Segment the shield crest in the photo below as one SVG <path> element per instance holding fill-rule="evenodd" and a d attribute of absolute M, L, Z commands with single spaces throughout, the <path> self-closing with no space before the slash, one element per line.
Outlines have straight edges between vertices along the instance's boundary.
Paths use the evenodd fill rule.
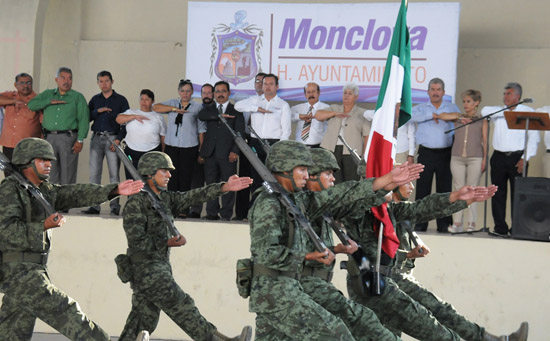
<path fill-rule="evenodd" d="M 246 82 L 254 78 L 258 70 L 258 66 L 255 53 L 257 36 L 244 33 L 237 30 L 227 34 L 221 35 L 217 35 L 218 49 L 218 54 L 215 63 L 214 71 L 218 78 L 226 81 L 235 85 Z"/>

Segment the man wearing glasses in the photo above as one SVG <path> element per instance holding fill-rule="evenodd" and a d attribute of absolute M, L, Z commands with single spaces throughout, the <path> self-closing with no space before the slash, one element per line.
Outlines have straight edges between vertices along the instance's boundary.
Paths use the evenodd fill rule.
<path fill-rule="evenodd" d="M 0 139 L 0 143 L 3 147 L 3 153 L 11 160 L 14 147 L 21 139 L 28 137 L 41 137 L 40 112 L 31 111 L 26 104 L 37 95 L 33 90 L 33 79 L 28 73 L 20 73 L 15 78 L 14 85 L 17 91 L 7 91 L 0 94 L 0 107 L 4 107 L 4 119 Z"/>

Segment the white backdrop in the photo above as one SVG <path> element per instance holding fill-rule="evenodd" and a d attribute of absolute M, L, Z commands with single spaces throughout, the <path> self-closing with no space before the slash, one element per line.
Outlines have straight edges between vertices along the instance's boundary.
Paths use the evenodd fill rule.
<path fill-rule="evenodd" d="M 341 101 L 342 85 L 348 82 L 357 83 L 361 87 L 360 102 L 376 102 L 393 30 L 400 3 L 304 4 L 189 2 L 188 15 L 187 76 L 198 86 L 206 82 L 214 83 L 220 79 L 228 81 L 237 97 L 253 94 L 253 77 L 259 71 L 274 73 L 280 77 L 280 96 L 288 100 L 303 100 L 302 88 L 307 82 L 314 81 L 322 86 L 322 101 Z M 425 102 L 428 81 L 434 77 L 440 77 L 446 82 L 446 94 L 454 97 L 455 89 L 460 7 L 460 3 L 410 3 L 408 11 L 408 22 L 411 40 L 411 77 L 414 102 Z"/>

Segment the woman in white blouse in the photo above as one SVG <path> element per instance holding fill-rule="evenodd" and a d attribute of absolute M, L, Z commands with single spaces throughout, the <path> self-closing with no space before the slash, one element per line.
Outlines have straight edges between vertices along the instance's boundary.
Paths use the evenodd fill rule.
<path fill-rule="evenodd" d="M 116 119 L 117 123 L 126 125 L 126 129 L 127 133 L 125 138 L 126 146 L 125 151 L 127 155 L 131 157 L 133 164 L 137 168 L 138 162 L 142 155 L 150 151 L 164 151 L 164 138 L 166 134 L 166 124 L 162 116 L 151 109 L 154 101 L 154 93 L 148 89 L 143 89 L 140 93 L 140 109 L 130 109 L 125 112 L 118 115 Z M 126 170 L 126 177 L 131 179 L 130 175 Z"/>

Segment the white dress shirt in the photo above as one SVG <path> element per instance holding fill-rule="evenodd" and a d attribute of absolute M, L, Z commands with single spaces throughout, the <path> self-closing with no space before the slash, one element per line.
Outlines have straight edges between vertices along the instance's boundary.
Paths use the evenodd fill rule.
<path fill-rule="evenodd" d="M 277 96 L 268 101 L 264 95 L 259 96 L 253 96 L 247 99 L 240 101 L 235 104 L 235 109 L 242 112 L 251 112 L 251 125 L 255 132 L 263 139 L 271 139 L 288 140 L 291 133 L 291 112 L 288 103 Z M 257 111 L 260 107 L 272 113 L 262 113 Z"/>
<path fill-rule="evenodd" d="M 295 140 L 299 142 L 305 143 L 307 145 L 316 145 L 321 143 L 326 132 L 327 122 L 325 121 L 319 121 L 314 118 L 312 119 L 308 138 L 304 141 L 302 140 L 301 135 L 302 129 L 304 125 L 305 121 L 300 119 L 299 116 L 301 114 L 305 115 L 309 111 L 310 103 L 306 102 L 293 106 L 291 109 L 292 118 L 292 122 L 296 122 L 295 133 Z M 319 101 L 313 105 L 312 113 L 314 117 L 317 111 L 318 110 L 323 110 L 331 107 L 327 104 Z"/>
<path fill-rule="evenodd" d="M 494 129 L 492 143 L 494 149 L 501 152 L 510 152 L 523 150 L 525 145 L 525 131 L 522 129 L 509 129 L 504 115 L 504 111 L 492 116 L 491 119 L 494 123 Z M 540 139 L 540 135 L 538 131 L 528 131 L 527 161 L 536 154 L 538 143 Z M 481 111 L 482 116 L 486 116 L 504 108 L 504 106 L 486 106 Z M 532 108 L 522 104 L 520 104 L 512 111 L 521 111 L 534 112 Z M 525 159 L 525 154 L 521 156 Z"/>

